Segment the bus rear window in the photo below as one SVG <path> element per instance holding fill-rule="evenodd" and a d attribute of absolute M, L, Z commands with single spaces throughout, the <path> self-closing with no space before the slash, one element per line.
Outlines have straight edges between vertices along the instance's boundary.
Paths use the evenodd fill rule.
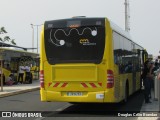
<path fill-rule="evenodd" d="M 45 29 L 44 33 L 45 39 L 45 48 L 47 59 L 50 64 L 69 63 L 100 63 L 102 60 L 104 51 L 105 43 L 105 20 L 104 18 L 94 19 L 88 19 L 84 18 L 86 19 L 74 19 L 60 20 L 45 22 Z"/>

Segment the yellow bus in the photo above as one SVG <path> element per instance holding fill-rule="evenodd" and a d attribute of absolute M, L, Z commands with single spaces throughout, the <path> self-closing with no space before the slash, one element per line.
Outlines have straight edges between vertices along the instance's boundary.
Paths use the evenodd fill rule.
<path fill-rule="evenodd" d="M 106 18 L 88 18 L 76 17 L 74 18 L 57 20 L 47 21 L 45 22 L 41 33 L 40 68 L 40 79 L 41 87 L 40 91 L 41 95 L 41 101 L 51 101 L 74 102 L 80 103 L 83 102 L 106 103 L 114 103 L 123 101 L 127 101 L 127 98 L 132 94 L 140 89 L 140 81 L 141 65 L 144 61 L 145 57 L 145 50 L 139 45 L 132 41 L 132 40 L 128 34 L 110 21 Z"/>
<path fill-rule="evenodd" d="M 7 79 L 11 73 L 12 74 L 14 75 L 15 81 L 19 79 L 18 78 L 19 66 L 22 65 L 30 64 L 31 66 L 32 79 L 35 80 L 33 79 L 38 79 L 39 69 L 38 71 L 39 67 L 38 68 L 39 64 L 39 54 L 31 52 L 29 52 L 20 48 L 12 47 L 2 47 L 4 46 L 0 47 L 0 68 L 1 70 L 1 66 L 3 69 L 3 76 L 4 82 L 8 80 Z M 25 75 L 22 77 L 24 77 L 23 80 L 25 80 Z M 2 63 L 2 66 L 1 65 Z"/>

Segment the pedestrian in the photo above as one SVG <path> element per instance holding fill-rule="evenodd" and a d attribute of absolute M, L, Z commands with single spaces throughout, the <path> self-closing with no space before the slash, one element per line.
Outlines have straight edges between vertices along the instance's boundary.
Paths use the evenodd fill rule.
<path fill-rule="evenodd" d="M 151 84 L 150 79 L 151 81 L 153 76 L 152 73 L 153 65 L 151 65 L 150 61 L 147 60 L 144 64 L 143 74 L 142 77 L 143 75 L 144 89 L 145 87 L 144 91 L 145 99 L 145 103 L 151 103 L 150 99 L 149 101 L 149 96 L 151 88 L 150 82 Z"/>
<path fill-rule="evenodd" d="M 157 79 L 160 80 L 160 67 L 157 71 Z"/>
<path fill-rule="evenodd" d="M 156 61 L 154 66 L 156 67 L 153 68 L 153 72 L 157 71 L 159 69 L 158 62 L 157 63 Z"/>
<path fill-rule="evenodd" d="M 19 67 L 19 72 L 18 79 L 18 83 L 21 83 L 22 85 L 23 81 L 24 72 L 25 68 L 24 65 L 21 64 Z M 21 82 L 20 80 L 21 78 Z"/>
<path fill-rule="evenodd" d="M 26 72 L 25 83 L 32 83 L 31 74 L 30 69 L 30 65 L 28 64 L 26 64 L 25 69 Z"/>
<path fill-rule="evenodd" d="M 157 60 L 156 61 L 154 64 L 154 67 L 152 71 L 152 73 L 155 77 L 156 75 L 156 73 L 159 68 Z M 151 88 L 154 89 L 154 80 L 155 80 L 154 78 L 151 82 Z M 153 64 L 152 62 L 151 64 Z"/>
<path fill-rule="evenodd" d="M 7 77 L 6 85 L 13 85 L 15 83 L 13 74 L 10 74 L 8 78 Z"/>
<path fill-rule="evenodd" d="M 150 84 L 149 97 L 149 98 L 153 98 L 151 96 L 151 91 L 153 87 L 154 89 L 154 71 L 155 65 L 154 67 L 154 62 L 151 61 L 150 64 L 150 68 L 149 68 L 151 72 L 151 77 L 149 77 L 150 81 L 149 79 Z"/>
<path fill-rule="evenodd" d="M 158 80 L 160 80 L 160 71 L 158 74 Z"/>

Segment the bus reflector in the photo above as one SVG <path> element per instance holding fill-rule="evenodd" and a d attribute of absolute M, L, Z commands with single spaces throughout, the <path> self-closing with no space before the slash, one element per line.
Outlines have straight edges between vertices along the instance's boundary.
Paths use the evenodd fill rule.
<path fill-rule="evenodd" d="M 114 84 L 114 78 L 113 71 L 111 70 L 107 70 L 107 88 L 112 88 Z"/>
<path fill-rule="evenodd" d="M 40 70 L 40 87 L 43 88 L 44 88 L 44 71 L 42 70 Z"/>

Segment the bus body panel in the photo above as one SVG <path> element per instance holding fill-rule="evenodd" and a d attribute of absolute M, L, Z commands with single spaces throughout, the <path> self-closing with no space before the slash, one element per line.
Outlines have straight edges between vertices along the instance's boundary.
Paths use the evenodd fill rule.
<path fill-rule="evenodd" d="M 45 89 L 49 91 L 76 91 L 74 90 L 83 91 L 90 91 L 105 90 L 105 86 L 103 85 L 107 82 L 102 80 L 105 79 L 106 79 L 106 74 L 105 70 L 101 67 L 93 64 L 88 64 L 84 65 L 80 64 L 74 64 L 60 65 L 50 66 L 46 61 L 44 64 L 44 69 L 47 69 L 47 71 L 44 71 L 45 77 L 44 75 L 45 83 Z"/>

